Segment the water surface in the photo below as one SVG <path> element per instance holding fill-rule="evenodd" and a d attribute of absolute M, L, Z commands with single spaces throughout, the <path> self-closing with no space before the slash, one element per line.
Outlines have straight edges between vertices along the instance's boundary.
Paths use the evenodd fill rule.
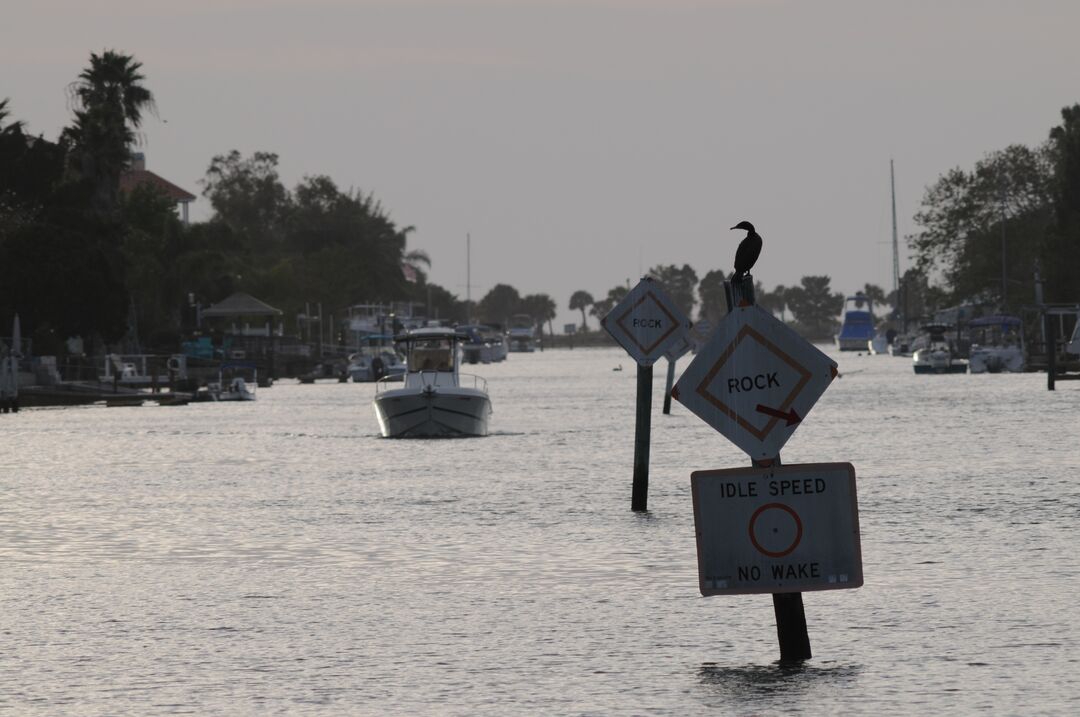
<path fill-rule="evenodd" d="M 865 587 L 803 595 L 815 658 L 802 666 L 780 666 L 770 596 L 700 597 L 688 476 L 692 470 L 747 466 L 745 455 L 676 403 L 670 416 L 660 415 L 663 366 L 656 371 L 649 513 L 630 512 L 635 386 L 633 364 L 617 349 L 513 354 L 505 364 L 474 367 L 490 381 L 493 435 L 483 439 L 400 441 L 379 439 L 368 384 L 277 384 L 252 403 L 197 404 L 180 407 L 42 409 L 0 416 L 0 714 L 604 714 L 909 713 L 1080 713 L 1077 588 L 1080 584 L 1080 384 L 1046 392 L 1044 375 L 914 376 L 908 359 L 834 354 L 842 372 L 783 451 L 784 462 L 851 461 L 858 475 Z"/>

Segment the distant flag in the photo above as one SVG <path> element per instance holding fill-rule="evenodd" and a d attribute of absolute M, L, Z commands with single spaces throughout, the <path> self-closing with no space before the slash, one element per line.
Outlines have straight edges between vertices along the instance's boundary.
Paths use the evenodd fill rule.
<path fill-rule="evenodd" d="M 411 265 L 403 263 L 401 266 L 403 275 L 406 281 L 412 283 L 417 283 L 418 279 L 418 275 L 416 269 Z"/>

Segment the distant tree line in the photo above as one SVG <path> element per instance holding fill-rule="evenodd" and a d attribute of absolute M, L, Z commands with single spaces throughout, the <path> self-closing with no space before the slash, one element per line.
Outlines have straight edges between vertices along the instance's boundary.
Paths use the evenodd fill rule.
<path fill-rule="evenodd" d="M 794 328 L 813 340 L 829 340 L 838 328 L 838 321 L 845 295 L 832 292 L 830 276 L 804 276 L 797 286 L 788 287 L 780 285 L 769 291 L 759 282 L 755 284 L 756 303 L 787 321 L 790 314 L 790 322 Z M 723 285 L 726 278 L 722 270 L 710 270 L 699 280 L 695 269 L 685 264 L 681 267 L 674 265 L 657 265 L 647 272 L 659 281 L 673 301 L 690 319 L 697 321 L 706 320 L 714 326 L 727 312 Z M 575 291 L 570 298 L 569 308 L 582 312 L 582 331 L 589 331 L 585 310 L 599 320 L 613 309 L 630 291 L 630 286 L 618 285 L 609 290 L 604 298 L 596 299 L 586 290 Z M 868 283 L 862 291 L 879 306 L 889 302 L 882 288 Z"/>
<path fill-rule="evenodd" d="M 144 115 L 154 111 L 154 96 L 145 83 L 141 64 L 129 55 L 110 50 L 90 56 L 90 63 L 69 87 L 73 120 L 54 142 L 29 133 L 23 122 L 13 119 L 8 98 L 0 101 L 0 322 L 19 312 L 25 331 L 33 334 L 37 353 L 61 353 L 63 338 L 79 335 L 100 347 L 124 340 L 130 347 L 139 338 L 142 348 L 174 350 L 178 340 L 194 328 L 192 304 L 214 304 L 236 291 L 245 291 L 293 315 L 316 303 L 333 310 L 354 304 L 412 301 L 448 323 L 477 319 L 505 325 L 514 314 L 530 314 L 538 325 L 555 317 L 555 301 L 543 293 L 521 297 L 514 288 L 499 284 L 476 305 L 470 305 L 445 288 L 427 280 L 431 262 L 426 252 L 407 247 L 412 226 L 398 226 L 374 196 L 352 189 L 341 189 L 327 175 L 308 176 L 290 190 L 280 180 L 277 154 L 261 151 L 245 157 L 235 150 L 213 157 L 200 187 L 214 212 L 209 220 L 184 226 L 173 201 L 148 183 L 121 193 L 121 178 L 130 167 Z"/>

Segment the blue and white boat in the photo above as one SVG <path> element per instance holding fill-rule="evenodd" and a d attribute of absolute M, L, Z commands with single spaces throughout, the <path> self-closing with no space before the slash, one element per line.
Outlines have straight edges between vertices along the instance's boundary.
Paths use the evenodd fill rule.
<path fill-rule="evenodd" d="M 868 351 L 876 335 L 872 305 L 872 301 L 862 292 L 857 292 L 854 296 L 846 297 L 841 318 L 841 330 L 835 337 L 836 347 L 842 351 Z"/>

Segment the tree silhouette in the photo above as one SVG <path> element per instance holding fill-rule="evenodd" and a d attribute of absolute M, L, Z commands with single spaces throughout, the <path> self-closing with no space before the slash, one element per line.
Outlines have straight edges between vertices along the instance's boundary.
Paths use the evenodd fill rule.
<path fill-rule="evenodd" d="M 698 286 L 698 293 L 700 301 L 699 320 L 705 319 L 715 326 L 720 319 L 727 314 L 726 301 L 724 289 L 724 273 L 720 270 L 712 270 L 705 274 Z"/>
<path fill-rule="evenodd" d="M 143 111 L 154 110 L 154 95 L 142 84 L 146 77 L 140 72 L 142 65 L 131 56 L 108 49 L 100 55 L 91 53 L 90 64 L 69 87 L 69 94 L 76 108 L 74 125 L 65 131 L 65 135 L 72 143 L 72 165 L 79 177 L 93 186 L 95 207 L 103 214 L 114 215 L 118 208 L 119 182 L 121 174 L 129 165 L 131 148 L 136 140 L 135 131 L 141 126 Z"/>
<path fill-rule="evenodd" d="M 570 298 L 569 307 L 572 310 L 580 310 L 582 315 L 582 331 L 588 331 L 586 320 L 586 316 L 585 309 L 594 303 L 594 299 L 589 292 L 583 290 L 579 290 L 574 292 Z"/>

